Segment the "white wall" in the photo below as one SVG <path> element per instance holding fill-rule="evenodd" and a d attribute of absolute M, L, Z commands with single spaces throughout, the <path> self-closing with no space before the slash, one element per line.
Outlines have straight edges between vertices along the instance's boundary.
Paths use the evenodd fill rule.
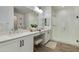
<path fill-rule="evenodd" d="M 7 32 L 13 29 L 13 20 L 12 22 L 13 18 L 13 7 L 11 6 L 0 6 L 0 21 L 3 25 L 3 30 Z"/>
<path fill-rule="evenodd" d="M 79 46 L 79 43 L 76 42 L 76 40 L 79 40 L 79 19 L 76 18 L 76 16 L 79 16 L 79 7 L 65 7 L 63 8 L 59 7 L 60 9 L 55 10 L 54 8 L 56 7 L 54 7 L 52 10 L 54 13 L 51 14 L 53 14 L 52 17 L 52 21 L 53 25 L 56 25 L 52 27 L 53 36 L 52 34 L 53 40 L 57 40 L 58 41 L 63 42 L 74 45 Z"/>

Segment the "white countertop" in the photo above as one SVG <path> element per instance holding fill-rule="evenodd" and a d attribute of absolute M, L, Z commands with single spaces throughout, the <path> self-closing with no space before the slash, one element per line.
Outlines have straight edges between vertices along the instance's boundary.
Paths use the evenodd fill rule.
<path fill-rule="evenodd" d="M 24 32 L 12 34 L 10 35 L 11 34 L 7 35 L 0 36 L 0 42 L 3 42 L 9 40 L 15 39 L 20 37 L 25 36 L 36 34 L 40 33 L 41 32 L 42 33 L 50 29 L 45 29 L 43 30 L 39 32 L 40 31 L 30 32 Z"/>

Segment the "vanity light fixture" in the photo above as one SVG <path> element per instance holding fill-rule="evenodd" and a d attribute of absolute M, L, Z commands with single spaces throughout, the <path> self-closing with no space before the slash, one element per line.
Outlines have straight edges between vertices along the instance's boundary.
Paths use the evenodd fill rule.
<path fill-rule="evenodd" d="M 37 7 L 36 6 L 34 10 L 39 13 L 42 14 L 44 12 L 42 10 Z"/>

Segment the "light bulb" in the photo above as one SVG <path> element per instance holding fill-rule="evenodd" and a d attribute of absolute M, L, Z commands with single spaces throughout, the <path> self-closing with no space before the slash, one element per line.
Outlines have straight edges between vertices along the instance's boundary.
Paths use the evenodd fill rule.
<path fill-rule="evenodd" d="M 39 14 L 43 13 L 43 11 L 37 7 L 36 6 L 34 10 L 39 13 L 41 13 Z"/>

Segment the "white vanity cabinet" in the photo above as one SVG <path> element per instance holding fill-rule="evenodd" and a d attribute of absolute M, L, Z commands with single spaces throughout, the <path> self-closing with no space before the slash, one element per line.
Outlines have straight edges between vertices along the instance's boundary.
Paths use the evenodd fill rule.
<path fill-rule="evenodd" d="M 9 41 L 1 42 L 0 45 L 0 52 L 32 52 L 33 50 L 33 39 L 32 38 L 34 37 L 30 36 L 22 36 L 24 37 L 20 37 Z"/>

